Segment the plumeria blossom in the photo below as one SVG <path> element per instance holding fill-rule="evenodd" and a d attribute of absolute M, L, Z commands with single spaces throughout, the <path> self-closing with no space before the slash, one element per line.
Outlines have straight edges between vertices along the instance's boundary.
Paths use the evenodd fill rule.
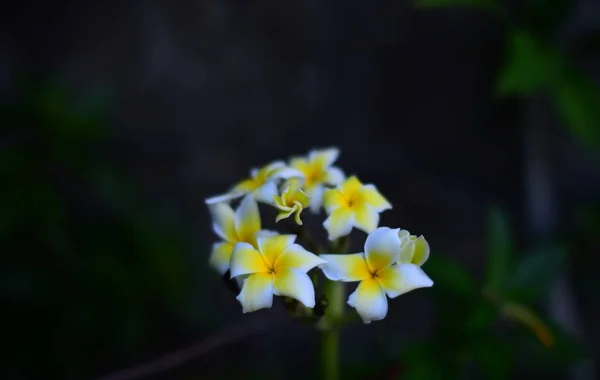
<path fill-rule="evenodd" d="M 356 176 L 351 176 L 339 185 L 337 188 L 326 190 L 323 197 L 323 203 L 326 211 L 329 215 L 323 224 L 329 235 L 329 240 L 334 240 L 342 236 L 348 235 L 354 226 L 363 231 L 369 233 L 377 228 L 379 221 L 379 213 L 392 207 L 388 200 L 382 196 L 374 185 L 370 184 L 363 185 Z"/>
<path fill-rule="evenodd" d="M 310 199 L 304 191 L 298 187 L 296 183 L 291 183 L 284 188 L 280 196 L 274 196 L 273 198 L 275 206 L 280 212 L 276 218 L 276 222 L 289 217 L 293 214 L 295 214 L 295 220 L 298 225 L 302 225 L 303 223 L 300 217 L 301 212 L 309 205 Z"/>
<path fill-rule="evenodd" d="M 231 278 L 242 276 L 243 284 L 241 291 L 237 297 L 243 308 L 243 314 L 272 306 L 273 295 L 284 296 L 294 298 L 309 308 L 313 308 L 315 304 L 315 294 L 313 284 L 307 273 L 311 269 L 326 262 L 324 260 L 307 251 L 295 242 L 296 235 L 278 235 L 274 236 L 257 238 L 257 248 L 248 243 L 236 243 L 231 259 Z"/>
<path fill-rule="evenodd" d="M 356 310 L 365 323 L 383 319 L 387 314 L 388 308 L 387 297 L 394 298 L 415 289 L 432 286 L 433 282 L 422 270 L 419 266 L 411 263 L 397 263 L 402 247 L 402 241 L 399 235 L 400 229 L 391 229 L 387 227 L 379 227 L 367 236 L 364 248 L 364 253 L 348 254 L 332 254 L 320 255 L 327 263 L 320 267 L 327 278 L 334 281 L 354 282 L 360 281 L 358 287 L 349 297 L 347 303 Z"/>
<path fill-rule="evenodd" d="M 290 167 L 302 173 L 303 177 L 298 177 L 297 181 L 301 183 L 304 190 L 310 198 L 310 210 L 314 213 L 318 213 L 322 205 L 322 199 L 325 186 L 336 186 L 344 180 L 345 176 L 342 170 L 332 165 L 337 159 L 339 155 L 339 149 L 335 148 L 327 148 L 329 149 L 314 150 L 310 151 L 307 157 L 295 157 L 290 160 Z"/>
<path fill-rule="evenodd" d="M 218 203 L 210 206 L 209 208 L 213 218 L 213 230 L 223 241 L 214 244 L 210 255 L 209 264 L 222 275 L 230 269 L 230 259 L 236 243 L 242 242 L 257 246 L 257 238 L 261 236 L 266 236 L 273 235 L 274 232 L 266 230 L 261 230 L 261 221 L 258 206 L 252 196 L 247 195 L 241 202 L 235 212 L 228 203 Z"/>
<path fill-rule="evenodd" d="M 422 235 L 418 237 L 416 235 L 412 235 L 406 230 L 400 230 L 398 234 L 402 242 L 402 248 L 399 257 L 398 262 L 403 263 L 410 263 L 421 266 L 429 259 L 430 248 L 426 240 Z"/>
<path fill-rule="evenodd" d="M 301 177 L 304 175 L 297 170 L 286 166 L 284 162 L 280 161 L 275 161 L 259 169 L 252 169 L 250 173 L 250 177 L 241 181 L 232 188 L 228 193 L 209 198 L 205 202 L 210 205 L 229 201 L 243 196 L 251 193 L 256 200 L 266 203 L 273 203 L 273 197 L 278 195 L 277 182 L 281 179 L 286 179 L 296 177 Z"/>

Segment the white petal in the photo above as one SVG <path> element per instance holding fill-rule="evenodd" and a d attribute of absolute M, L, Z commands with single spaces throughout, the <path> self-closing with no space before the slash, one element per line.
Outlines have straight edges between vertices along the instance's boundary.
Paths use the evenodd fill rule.
<path fill-rule="evenodd" d="M 315 293 L 312 281 L 306 273 L 300 270 L 292 268 L 285 268 L 277 271 L 275 275 L 274 286 L 273 293 L 277 295 L 287 296 L 295 299 L 302 303 L 307 307 L 312 308 L 315 306 Z"/>
<path fill-rule="evenodd" d="M 355 292 L 350 295 L 347 303 L 352 307 L 354 307 L 362 319 L 364 323 L 370 323 L 371 321 L 384 319 L 387 314 L 388 308 L 386 296 L 384 290 L 376 279 L 369 278 L 360 282 Z"/>
<path fill-rule="evenodd" d="M 340 208 L 335 210 L 334 210 L 324 222 L 323 224 L 324 228 L 328 231 L 328 239 L 332 241 L 340 237 L 348 235 L 351 231 L 354 224 L 354 213 L 352 210 L 345 208 Z"/>
<path fill-rule="evenodd" d="M 401 248 L 401 241 L 398 235 L 399 229 L 391 229 L 387 227 L 380 227 L 368 235 L 365 244 L 365 256 L 370 269 L 375 272 L 391 265 L 396 262 Z"/>
<path fill-rule="evenodd" d="M 279 234 L 279 232 L 271 230 L 260 230 L 256 235 L 257 238 L 262 237 L 267 237 L 274 236 Z"/>
<path fill-rule="evenodd" d="M 282 179 L 299 178 L 303 178 L 304 174 L 298 170 L 293 168 L 287 167 L 286 167 L 277 172 L 278 173 L 274 176 Z"/>
<path fill-rule="evenodd" d="M 316 160 L 321 161 L 324 167 L 328 167 L 336 161 L 338 157 L 340 152 L 338 148 L 332 147 L 331 148 L 321 149 L 316 149 L 309 152 L 309 161 L 313 162 Z"/>
<path fill-rule="evenodd" d="M 236 210 L 235 219 L 235 227 L 238 238 L 241 241 L 248 242 L 252 242 L 258 232 L 261 228 L 261 223 L 258 205 L 251 195 L 247 195 L 242 201 Z"/>
<path fill-rule="evenodd" d="M 326 263 L 326 261 L 312 253 L 308 251 L 298 244 L 289 245 L 278 258 L 275 263 L 275 270 L 277 271 L 281 268 L 294 268 L 304 272 L 306 272 L 319 265 Z"/>
<path fill-rule="evenodd" d="M 265 308 L 269 308 L 272 306 L 273 292 L 273 275 L 264 273 L 251 274 L 245 281 L 240 293 L 236 298 L 241 304 L 243 308 L 243 313 L 251 312 Z"/>
<path fill-rule="evenodd" d="M 371 273 L 368 268 L 363 253 L 357 253 L 355 254 L 329 254 L 319 255 L 319 257 L 327 262 L 319 267 L 328 279 L 335 281 L 353 282 L 358 281 L 371 277 Z"/>
<path fill-rule="evenodd" d="M 411 263 L 412 259 L 414 255 L 415 248 L 415 244 L 413 240 L 408 237 L 406 238 L 401 239 L 402 243 L 402 246 L 398 258 L 397 262 L 400 263 Z"/>
<path fill-rule="evenodd" d="M 234 245 L 228 242 L 221 242 L 213 244 L 211 254 L 209 260 L 209 265 L 214 269 L 221 275 L 225 274 L 229 270 L 230 266 L 230 261 Z"/>
<path fill-rule="evenodd" d="M 310 198 L 310 202 L 309 207 L 310 211 L 314 214 L 318 214 L 322 205 L 324 188 L 321 184 L 316 184 L 311 190 L 310 194 L 308 194 Z"/>
<path fill-rule="evenodd" d="M 343 182 L 346 178 L 346 177 L 344 173 L 340 168 L 336 167 L 330 167 L 327 171 L 326 178 L 325 176 L 325 181 L 327 184 L 332 186 L 336 186 Z"/>
<path fill-rule="evenodd" d="M 429 287 L 433 286 L 433 281 L 428 277 L 418 265 L 412 264 L 399 264 L 394 266 L 386 268 L 378 274 L 378 279 L 389 297 L 393 298 L 418 288 Z"/>
<path fill-rule="evenodd" d="M 273 197 L 278 196 L 278 190 L 276 182 L 271 180 L 267 182 L 259 188 L 255 190 L 253 194 L 256 200 L 265 203 L 270 204 L 274 203 Z"/>
<path fill-rule="evenodd" d="M 367 204 L 363 204 L 362 206 L 355 208 L 355 220 L 354 224 L 356 228 L 361 230 L 367 233 L 373 232 L 377 227 L 380 219 L 379 214 L 376 209 L 371 206 Z"/>
<path fill-rule="evenodd" d="M 238 191 L 219 195 L 211 197 L 206 199 L 205 202 L 207 205 L 211 205 L 220 203 L 229 202 L 229 201 L 237 199 L 245 195 L 245 192 L 241 192 Z"/>
<path fill-rule="evenodd" d="M 235 229 L 235 213 L 229 205 L 225 203 L 219 203 L 208 206 L 213 220 L 213 230 L 221 239 L 231 242 L 237 242 L 237 235 Z"/>
<path fill-rule="evenodd" d="M 235 245 L 231 257 L 230 266 L 230 273 L 232 278 L 242 275 L 270 271 L 261 253 L 254 248 L 250 243 L 240 242 Z"/>

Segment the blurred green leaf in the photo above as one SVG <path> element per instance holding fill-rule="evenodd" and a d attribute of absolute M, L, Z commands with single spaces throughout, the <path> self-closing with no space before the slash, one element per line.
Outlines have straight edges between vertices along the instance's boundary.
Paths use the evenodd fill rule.
<path fill-rule="evenodd" d="M 496 92 L 501 95 L 516 94 L 526 94 L 543 89 L 548 88 L 554 83 L 560 74 L 563 66 L 563 59 L 555 50 L 538 39 L 534 36 L 522 30 L 516 29 L 509 33 L 508 38 L 507 59 L 504 68 L 500 74 L 496 89 Z"/>
<path fill-rule="evenodd" d="M 434 255 L 428 260 L 425 270 L 435 283 L 434 287 L 435 291 L 458 296 L 471 296 L 478 291 L 477 285 L 475 280 L 465 267 L 458 262 L 442 255 Z"/>
<path fill-rule="evenodd" d="M 491 304 L 487 302 L 483 302 L 475 308 L 468 316 L 464 324 L 465 330 L 471 333 L 477 333 L 488 329 L 491 323 L 497 318 L 498 312 L 496 308 Z"/>
<path fill-rule="evenodd" d="M 509 379 L 512 371 L 513 363 L 514 348 L 506 340 L 498 338 L 491 334 L 487 334 L 471 342 L 469 349 L 479 370 L 483 373 L 486 379 L 491 380 L 502 380 Z"/>
<path fill-rule="evenodd" d="M 532 252 L 520 259 L 510 279 L 511 297 L 521 301 L 531 301 L 548 291 L 549 287 L 561 270 L 565 269 L 567 261 L 568 253 L 566 248 L 561 246 L 549 246 Z"/>
<path fill-rule="evenodd" d="M 398 378 L 405 380 L 451 379 L 448 372 L 443 365 L 443 361 L 439 356 L 441 351 L 434 344 L 423 342 L 411 344 L 402 351 L 401 359 L 405 369 Z"/>
<path fill-rule="evenodd" d="M 513 240 L 508 223 L 504 214 L 498 208 L 491 208 L 488 213 L 486 237 L 487 251 L 486 274 L 486 287 L 498 291 L 502 291 L 508 279 L 510 270 L 512 251 L 513 253 L 512 240 Z"/>
<path fill-rule="evenodd" d="M 425 8 L 432 7 L 464 7 L 480 9 L 491 11 L 498 11 L 502 9 L 501 5 L 498 0 L 414 0 L 416 6 Z"/>
<path fill-rule="evenodd" d="M 553 88 L 553 98 L 559 114 L 571 132 L 585 143 L 592 147 L 598 147 L 600 143 L 600 90 L 590 79 L 580 72 L 572 68 L 568 68 L 563 71 L 563 75 L 555 84 Z"/>

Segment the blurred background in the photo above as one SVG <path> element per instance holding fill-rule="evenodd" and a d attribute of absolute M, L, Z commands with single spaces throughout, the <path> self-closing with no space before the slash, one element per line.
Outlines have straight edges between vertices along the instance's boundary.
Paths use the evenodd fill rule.
<path fill-rule="evenodd" d="M 501 0 L 344 1 L 131 0 L 125 1 L 16 2 L 3 8 L 0 39 L 0 83 L 2 127 L 0 131 L 0 266 L 1 338 L 1 379 L 94 379 L 149 362 L 140 372 L 121 372 L 103 379 L 296 379 L 318 376 L 317 333 L 287 316 L 282 305 L 246 316 L 219 276 L 207 266 L 210 247 L 216 240 L 204 199 L 226 190 L 254 167 L 319 147 L 338 146 L 342 153 L 337 164 L 367 183 L 375 183 L 395 208 L 383 214 L 381 224 L 425 235 L 433 251 L 424 268 L 436 285 L 392 300 L 386 320 L 365 326 L 359 323 L 343 329 L 342 368 L 344 379 L 589 379 L 597 378 L 600 341 L 600 234 L 600 3 L 592 0 Z M 352 250 L 361 250 L 364 234 L 353 232 Z M 320 231 L 319 218 L 307 218 L 307 224 Z"/>

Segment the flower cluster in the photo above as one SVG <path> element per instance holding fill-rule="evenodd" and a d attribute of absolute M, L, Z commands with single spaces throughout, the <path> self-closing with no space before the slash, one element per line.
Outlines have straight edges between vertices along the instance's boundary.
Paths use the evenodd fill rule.
<path fill-rule="evenodd" d="M 242 287 L 237 297 L 244 313 L 271 307 L 274 295 L 292 298 L 308 308 L 315 308 L 315 283 L 306 273 L 317 266 L 329 281 L 359 282 L 357 288 L 349 297 L 347 303 L 355 309 L 365 323 L 385 318 L 387 311 L 387 297 L 393 298 L 417 288 L 433 286 L 433 281 L 420 269 L 429 256 L 429 247 L 425 239 L 398 228 L 379 227 L 379 214 L 393 207 L 373 184 L 364 184 L 355 176 L 346 177 L 342 170 L 333 165 L 339 156 L 339 149 L 311 150 L 306 157 L 293 157 L 288 162 L 276 161 L 261 168 L 251 170 L 250 177 L 239 182 L 226 193 L 206 200 L 213 219 L 213 230 L 223 240 L 213 245 L 209 263 L 220 274 L 235 280 Z M 319 214 L 323 208 L 327 215 L 323 223 L 330 241 L 334 243 L 347 236 L 355 228 L 368 234 L 364 246 L 364 252 L 348 254 L 331 253 L 333 251 L 309 252 L 300 245 L 299 236 L 262 229 L 258 201 L 278 210 L 275 222 L 287 219 L 298 228 L 303 225 L 301 214 L 307 209 L 314 214 Z M 241 199 L 235 211 L 229 203 Z"/>

